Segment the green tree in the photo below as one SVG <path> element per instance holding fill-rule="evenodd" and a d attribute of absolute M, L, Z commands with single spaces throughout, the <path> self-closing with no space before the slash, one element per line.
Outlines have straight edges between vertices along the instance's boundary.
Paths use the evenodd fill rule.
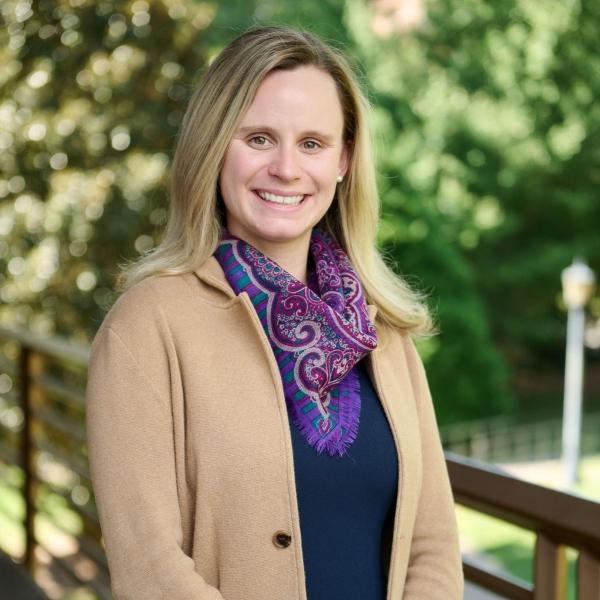
<path fill-rule="evenodd" d="M 375 0 L 231 1 L 218 3 L 182 1 L 8 0 L 1 4 L 0 53 L 0 244 L 0 322 L 89 340 L 111 302 L 116 265 L 157 243 L 167 214 L 167 172 L 178 126 L 195 78 L 222 46 L 252 23 L 283 22 L 305 26 L 347 50 L 372 101 L 383 209 L 380 246 L 396 269 L 428 293 L 442 333 L 422 346 L 439 415 L 443 422 L 494 414 L 511 408 L 515 380 L 551 373 L 559 383 L 551 391 L 559 398 L 563 356 L 564 315 L 559 298 L 559 272 L 577 253 L 585 256 L 596 271 L 600 270 L 599 204 L 592 198 L 598 181 L 599 59 L 595 50 L 600 2 L 514 0 L 500 4 L 482 0 L 429 0 L 425 5 L 427 18 L 419 28 L 399 30 L 386 38 L 375 35 L 373 16 L 379 5 Z M 594 299 L 591 311 L 600 318 L 600 298 Z"/>
<path fill-rule="evenodd" d="M 0 267 L 1 323 L 26 326 L 39 333 L 57 333 L 85 340 L 91 337 L 114 299 L 113 288 L 118 263 L 152 247 L 158 240 L 167 214 L 166 181 L 174 140 L 193 81 L 217 48 L 224 19 L 231 27 L 235 19 L 248 23 L 252 4 L 222 10 L 215 4 L 163 0 L 133 1 L 41 0 L 35 3 L 9 0 L 2 4 L 0 95 L 0 199 Z"/>
<path fill-rule="evenodd" d="M 564 319 L 560 299 L 560 272 L 577 253 L 587 257 L 596 272 L 600 267 L 599 206 L 592 196 L 599 176 L 597 154 L 600 113 L 593 102 L 600 90 L 598 55 L 593 51 L 600 12 L 600 3 L 517 0 L 500 4 L 483 1 L 430 0 L 427 4 L 427 21 L 418 29 L 379 40 L 365 24 L 371 21 L 373 8 L 358 0 L 348 0 L 346 18 L 373 91 L 376 129 L 383 140 L 380 163 L 386 223 L 381 237 L 403 271 L 417 273 L 438 300 L 438 315 L 442 333 L 430 361 L 435 396 L 445 398 L 457 374 L 470 379 L 449 402 L 465 415 L 498 412 L 508 401 L 504 363 L 510 364 L 512 377 L 534 378 L 546 372 L 558 373 L 555 397 L 559 400 L 564 348 Z M 591 305 L 596 317 L 600 316 L 599 300 Z"/>

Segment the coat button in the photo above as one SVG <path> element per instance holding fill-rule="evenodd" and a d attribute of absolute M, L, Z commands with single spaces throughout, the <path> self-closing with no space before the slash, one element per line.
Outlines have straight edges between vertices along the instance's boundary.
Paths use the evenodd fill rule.
<path fill-rule="evenodd" d="M 286 548 L 291 545 L 292 538 L 287 532 L 283 531 L 277 531 L 273 536 L 272 540 L 275 546 L 279 548 Z"/>

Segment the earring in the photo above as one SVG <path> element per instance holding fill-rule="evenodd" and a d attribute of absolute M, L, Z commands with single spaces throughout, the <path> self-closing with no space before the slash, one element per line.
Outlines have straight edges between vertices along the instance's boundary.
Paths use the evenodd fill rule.
<path fill-rule="evenodd" d="M 343 176 L 339 175 L 337 178 L 337 182 L 340 183 L 343 181 Z"/>

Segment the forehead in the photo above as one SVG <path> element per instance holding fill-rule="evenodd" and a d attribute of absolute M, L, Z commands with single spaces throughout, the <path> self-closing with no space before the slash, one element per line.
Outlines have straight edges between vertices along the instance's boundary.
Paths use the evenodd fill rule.
<path fill-rule="evenodd" d="M 303 66 L 290 70 L 277 70 L 270 73 L 260 85 L 253 101 L 241 122 L 241 126 L 251 126 L 254 121 L 274 127 L 290 128 L 308 126 L 321 128 L 330 133 L 341 135 L 343 127 L 343 114 L 336 83 L 328 73 L 313 66 Z"/>

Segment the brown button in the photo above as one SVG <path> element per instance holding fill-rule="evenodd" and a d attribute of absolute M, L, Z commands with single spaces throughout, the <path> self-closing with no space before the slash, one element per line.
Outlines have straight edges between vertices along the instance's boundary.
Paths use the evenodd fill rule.
<path fill-rule="evenodd" d="M 286 532 L 282 531 L 277 531 L 273 536 L 272 540 L 275 546 L 279 548 L 287 548 L 291 543 L 292 539 L 290 535 Z"/>

